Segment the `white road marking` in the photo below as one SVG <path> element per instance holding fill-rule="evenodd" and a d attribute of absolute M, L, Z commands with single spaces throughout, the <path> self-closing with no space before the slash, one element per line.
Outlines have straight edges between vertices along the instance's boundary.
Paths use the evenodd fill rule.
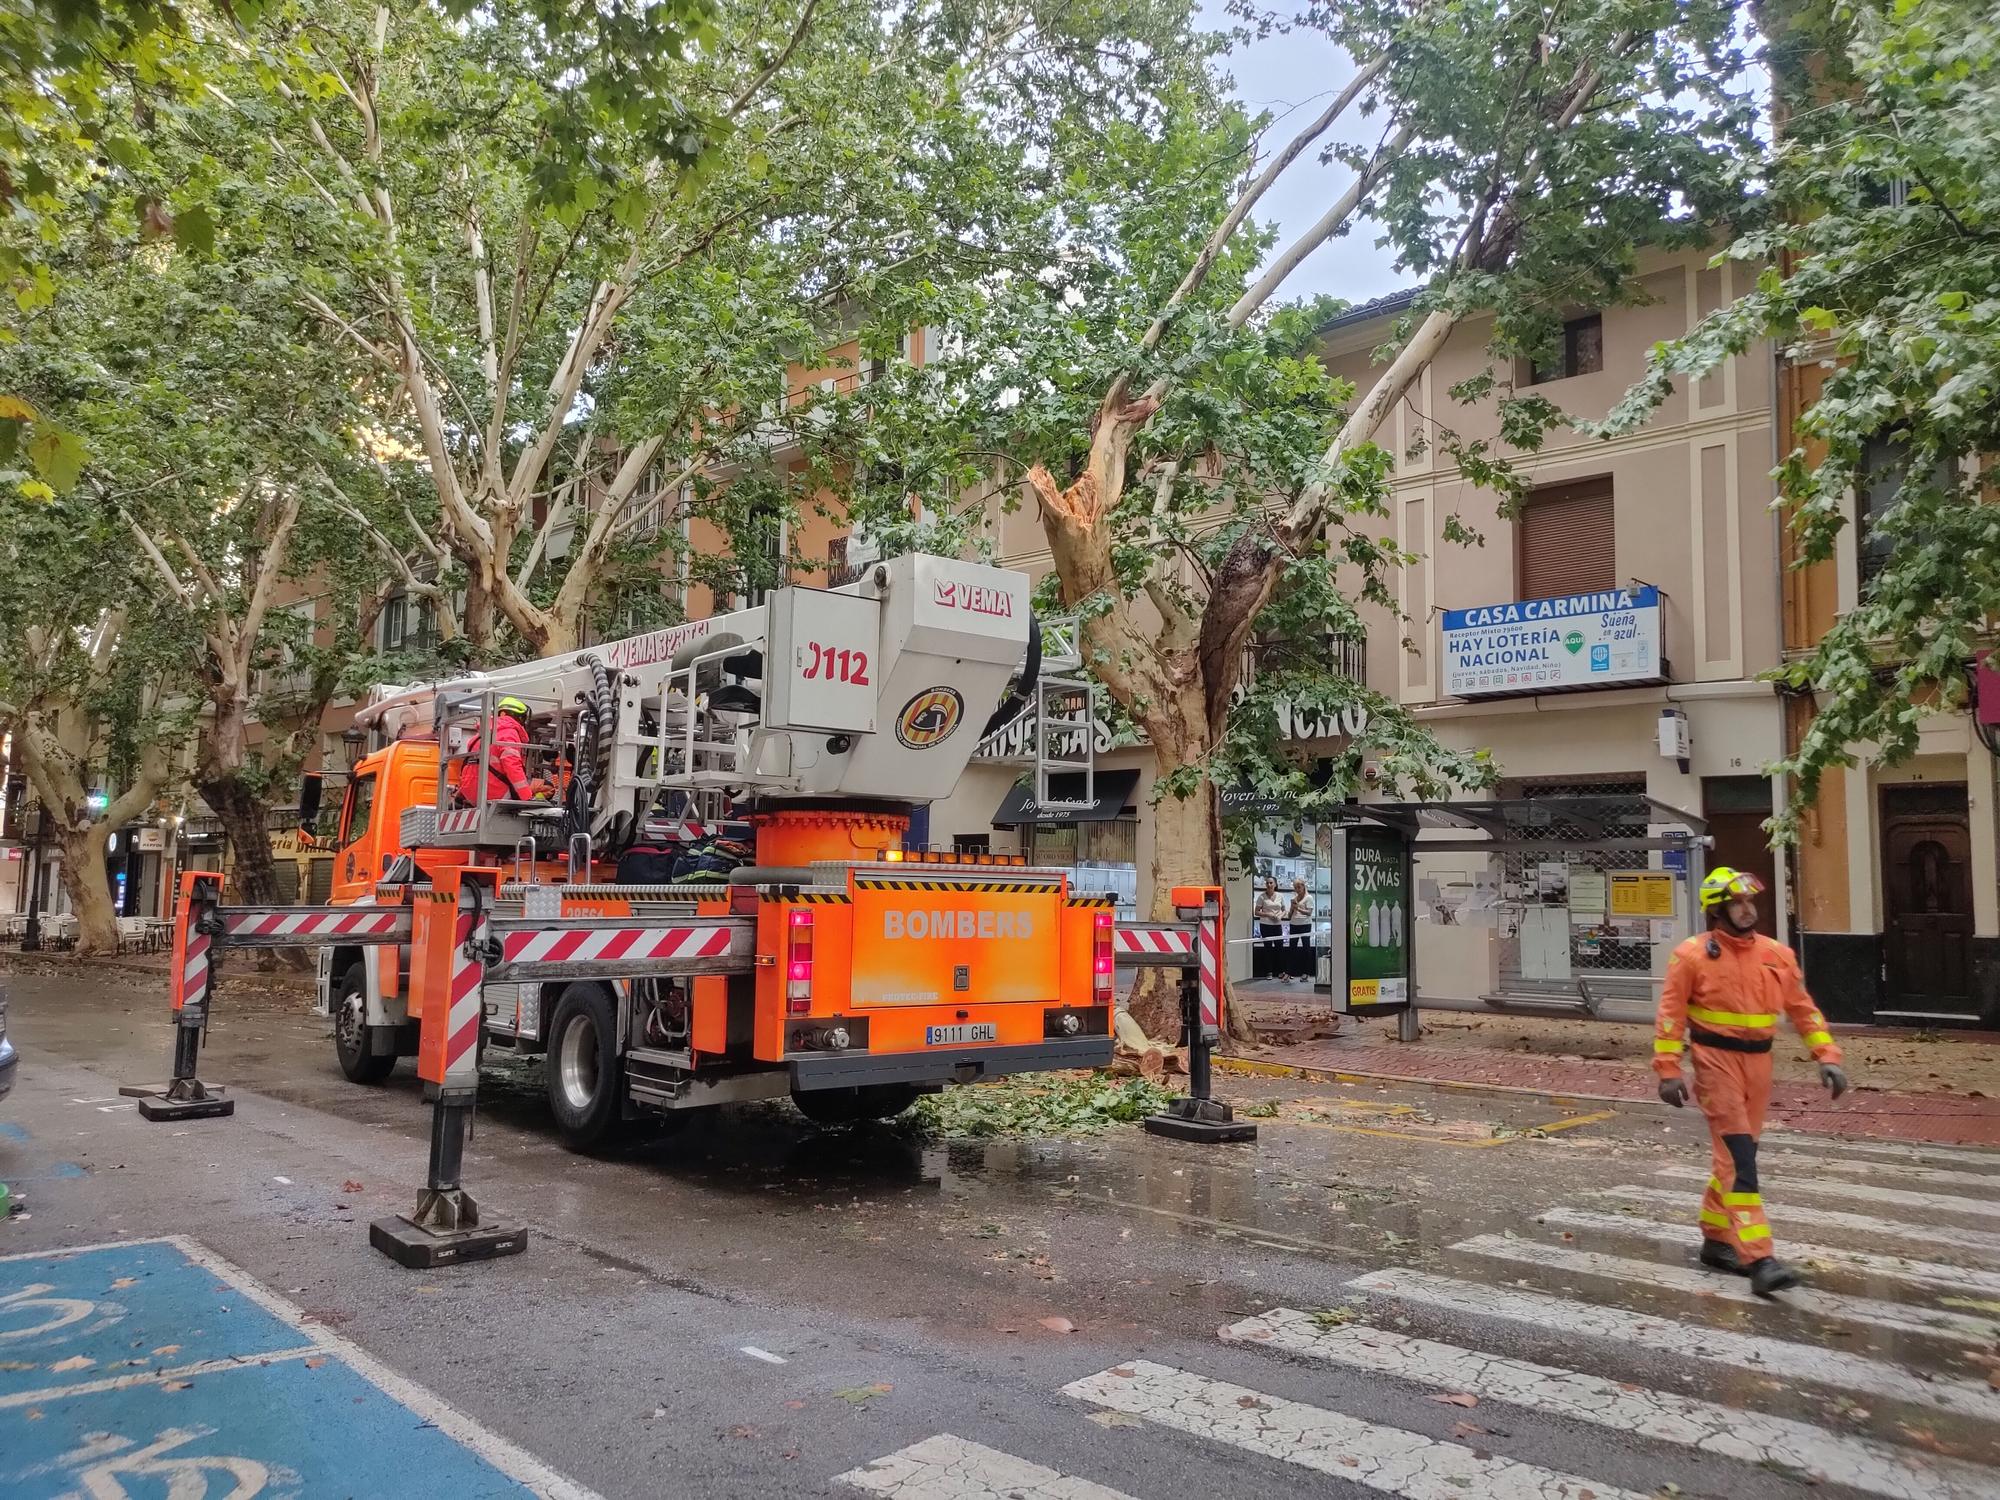
<path fill-rule="evenodd" d="M 1505 1261 L 1745 1303 L 1759 1303 L 1746 1278 L 1686 1264 L 1669 1264 L 1487 1234 L 1451 1245 L 1450 1249 Z M 1813 1316 L 1945 1338 L 1985 1347 L 2000 1337 L 2000 1319 L 1869 1298 L 1838 1294 L 1814 1288 L 1808 1296 Z"/>
<path fill-rule="evenodd" d="M 1794 1222 L 1850 1231 L 1869 1236 L 1874 1243 L 1944 1246 L 1973 1253 L 1990 1265 L 2000 1263 L 2000 1244 L 1993 1232 L 1950 1228 L 1932 1225 L 1918 1226 L 1845 1211 L 1786 1205 L 1771 1211 L 1781 1238 L 1778 1242 L 1781 1253 L 1784 1247 L 1783 1231 Z M 1603 1195 L 1673 1206 L 1686 1212 L 1692 1233 L 1700 1196 L 1689 1192 L 1627 1184 L 1603 1190 Z"/>
<path fill-rule="evenodd" d="M 248 1364 L 274 1364 L 316 1355 L 323 1352 L 318 1345 L 307 1345 L 295 1349 L 258 1353 L 241 1357 L 225 1357 L 181 1366 L 128 1373 L 124 1375 L 30 1391 L 0 1394 L 0 1410 L 36 1405 L 64 1398 L 128 1389 L 241 1369 Z"/>
<path fill-rule="evenodd" d="M 1797 1260 L 1821 1262 L 1873 1276 L 1919 1286 L 1936 1286 L 1988 1296 L 2000 1296 L 2000 1272 L 1983 1270 L 1794 1241 L 1787 1237 L 1781 1244 L 1786 1255 Z M 1557 1207 L 1536 1215 L 1541 1223 L 1552 1226 L 1599 1231 L 1655 1241 L 1662 1244 L 1693 1248 L 1699 1237 L 1693 1226 L 1642 1219 L 1627 1215 Z"/>
<path fill-rule="evenodd" d="M 1711 1328 L 1521 1289 L 1499 1288 L 1403 1268 L 1366 1274 L 1347 1283 L 1348 1287 L 1462 1313 L 1528 1324 L 1550 1334 L 1606 1338 L 1655 1353 L 1669 1354 L 1832 1387 L 1982 1419 L 2000 1419 L 2000 1393 L 1985 1382 L 1945 1376 L 1922 1382 L 1902 1367 L 1857 1354 L 1732 1330 Z"/>
<path fill-rule="evenodd" d="M 274 1175 L 273 1180 L 274 1182 L 285 1185 L 293 1185 L 293 1181 L 289 1177 L 281 1175 Z"/>
<path fill-rule="evenodd" d="M 1802 1176 L 1825 1171 L 1853 1175 L 1889 1178 L 1899 1182 L 1978 1187 L 2000 1193 L 2000 1174 L 1879 1161 L 1864 1161 L 1846 1158 L 1822 1158 L 1796 1151 L 1761 1152 L 1759 1159 L 1760 1167 L 1766 1164 L 1786 1170 L 1788 1184 L 1794 1173 Z"/>
<path fill-rule="evenodd" d="M 775 1365 L 782 1365 L 788 1363 L 785 1358 L 756 1346 L 742 1346 L 739 1351 L 755 1359 Z"/>
<path fill-rule="evenodd" d="M 1252 1343 L 1375 1374 L 1386 1375 L 1606 1427 L 1627 1435 L 1675 1444 L 1780 1470 L 1814 1474 L 1819 1482 L 1851 1487 L 1896 1500 L 1991 1500 L 2000 1495 L 2000 1472 L 1826 1429 L 1804 1422 L 1742 1410 L 1686 1396 L 1499 1356 L 1362 1325 L 1320 1328 L 1306 1312 L 1281 1309 L 1221 1329 L 1224 1340 Z"/>
<path fill-rule="evenodd" d="M 1078 1479 L 949 1434 L 938 1434 L 838 1476 L 837 1482 L 902 1500 L 1131 1500 L 1121 1492 Z"/>
<path fill-rule="evenodd" d="M 1469 1447 L 1378 1424 L 1145 1361 L 1133 1361 L 1064 1386 L 1066 1394 L 1202 1438 L 1215 1440 L 1410 1500 L 1574 1500 L 1583 1493 L 1594 1493 L 1598 1500 L 1638 1500 L 1636 1493 L 1501 1456 L 1482 1456 Z"/>
<path fill-rule="evenodd" d="M 2000 1151 L 1977 1148 L 1832 1137 L 1768 1130 L 1763 1135 L 1764 1143 L 1780 1148 L 1792 1147 L 1809 1152 L 1815 1157 L 1856 1156 L 1915 1162 L 1945 1162 L 1987 1167 L 2000 1172 Z"/>
<path fill-rule="evenodd" d="M 1863 1183 L 1795 1178 L 1786 1178 L 1784 1194 L 1797 1193 L 1927 1212 L 1945 1212 L 1984 1217 L 2000 1217 L 2000 1199 L 1985 1201 L 1958 1196 L 1879 1187 Z M 1682 1166 L 1661 1168 L 1654 1175 L 1670 1179 L 1706 1182 L 1711 1174 L 1704 1168 Z"/>

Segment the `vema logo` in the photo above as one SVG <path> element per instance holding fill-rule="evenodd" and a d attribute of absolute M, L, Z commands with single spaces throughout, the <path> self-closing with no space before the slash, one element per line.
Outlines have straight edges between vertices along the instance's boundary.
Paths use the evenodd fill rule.
<path fill-rule="evenodd" d="M 1005 589 L 939 579 L 934 586 L 934 600 L 941 608 L 1011 620 L 1015 612 L 1012 593 Z"/>

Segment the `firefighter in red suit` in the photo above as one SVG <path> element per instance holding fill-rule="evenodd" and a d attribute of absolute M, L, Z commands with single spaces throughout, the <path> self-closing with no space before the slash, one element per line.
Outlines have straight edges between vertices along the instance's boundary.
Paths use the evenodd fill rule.
<path fill-rule="evenodd" d="M 488 760 L 486 796 L 489 802 L 508 799 L 532 801 L 533 789 L 519 746 L 531 743 L 527 727 L 528 707 L 520 698 L 508 696 L 497 701 L 492 721 L 493 745 Z M 475 735 L 468 744 L 457 787 L 458 795 L 468 807 L 477 804 L 480 739 Z"/>
<path fill-rule="evenodd" d="M 1653 1057 L 1662 1101 L 1681 1108 L 1690 1096 L 1681 1072 L 1683 1054 L 1692 1054 L 1695 1099 L 1709 1122 L 1713 1168 L 1701 1209 L 1701 1264 L 1750 1277 L 1752 1290 L 1764 1298 L 1799 1283 L 1799 1272 L 1775 1257 L 1760 1194 L 1756 1155 L 1772 1079 L 1772 1045 L 1780 1013 L 1787 1015 L 1820 1066 L 1821 1079 L 1836 1100 L 1849 1088 L 1840 1050 L 1806 988 L 1793 950 L 1755 931 L 1760 879 L 1724 866 L 1709 873 L 1701 888 L 1701 901 L 1709 920 L 1708 934 L 1684 941 L 1672 955 L 1657 1015 Z"/>

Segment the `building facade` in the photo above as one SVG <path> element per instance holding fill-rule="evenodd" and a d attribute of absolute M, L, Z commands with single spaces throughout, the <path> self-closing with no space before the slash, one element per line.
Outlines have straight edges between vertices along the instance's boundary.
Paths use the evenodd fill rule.
<path fill-rule="evenodd" d="M 1927 716 L 1916 756 L 1895 767 L 1878 764 L 1859 746 L 1855 766 L 1827 770 L 1814 806 L 1805 813 L 1793 862 L 1797 886 L 1797 945 L 1815 996 L 1831 1019 L 1925 1026 L 2000 1023 L 2000 839 L 1996 839 L 1996 764 L 1968 710 Z M 1870 534 L 1870 515 L 1893 500 L 1902 478 L 1895 445 L 1886 442 L 1863 493 L 1848 496 L 1847 522 L 1831 558 L 1802 564 L 1787 544 L 1782 593 L 1783 648 L 1788 660 L 1808 656 L 1839 615 L 1854 608 L 1878 561 Z M 1779 369 L 1778 431 L 1786 452 L 1801 441 L 1811 462 L 1815 442 L 1795 436 L 1798 418 L 1816 399 L 1832 365 L 1809 357 Z M 1798 745 L 1816 710 L 1812 694 L 1789 698 L 1784 726 L 1788 748 Z"/>
<path fill-rule="evenodd" d="M 1707 860 L 1760 871 L 1773 888 L 1773 931 L 1788 931 L 1789 871 L 1775 866 L 1759 826 L 1776 808 L 1779 789 L 1761 769 L 1782 753 L 1785 707 L 1773 686 L 1757 678 L 1780 663 L 1778 524 L 1771 510 L 1775 374 L 1769 349 L 1756 349 L 1671 397 L 1640 431 L 1608 441 L 1558 429 L 1538 453 L 1513 455 L 1529 487 L 1518 515 L 1500 515 L 1497 496 L 1462 479 L 1433 436 L 1441 424 L 1468 438 L 1499 439 L 1497 402 L 1460 406 L 1446 392 L 1490 367 L 1488 322 L 1462 324 L 1379 439 L 1396 456 L 1386 533 L 1420 560 L 1400 575 L 1400 618 L 1364 608 L 1365 642 L 1338 642 L 1337 667 L 1406 707 L 1450 749 L 1490 751 L 1501 772 L 1498 798 L 1610 793 L 1651 799 L 1650 820 L 1629 838 L 1704 825 L 1714 842 Z M 934 836 L 1091 867 L 1094 879 L 1129 881 L 1137 904 L 1149 900 L 1151 754 L 1142 744 L 1100 751 L 1098 806 L 1058 821 L 992 826 L 1025 759 L 1018 743 L 932 812 Z M 1644 269 L 1642 306 L 1570 309 L 1559 354 L 1544 367 L 1495 371 L 1502 391 L 1532 388 L 1578 418 L 1601 418 L 1643 372 L 1647 351 L 1738 294 L 1733 271 L 1691 256 L 1655 257 Z M 1537 904 L 1539 870 L 1493 861 L 1500 915 L 1475 925 L 1427 929 L 1417 947 L 1421 990 L 1467 997 L 1538 985 L 1508 907 Z M 1318 828 L 1258 822 L 1255 860 L 1232 871 L 1232 972 L 1247 977 L 1254 891 L 1270 875 L 1288 896 L 1303 878 L 1323 921 L 1329 903 Z M 1693 916 L 1685 900 L 1672 923 L 1578 925 L 1552 969 L 1606 967 L 1645 983 Z M 1323 357 L 1334 372 L 1367 387 L 1373 356 L 1411 300 L 1399 296 L 1338 317 L 1323 330 Z M 1001 560 L 1038 576 L 1051 565 L 1031 504 L 995 520 Z M 1298 749 L 1307 757 L 1334 750 L 1353 726 L 1298 725 Z M 1474 859 L 1424 860 L 1418 880 L 1482 882 Z M 1484 537 L 1479 546 L 1446 539 L 1452 517 Z M 1625 851 L 1619 861 L 1661 864 L 1659 851 Z"/>

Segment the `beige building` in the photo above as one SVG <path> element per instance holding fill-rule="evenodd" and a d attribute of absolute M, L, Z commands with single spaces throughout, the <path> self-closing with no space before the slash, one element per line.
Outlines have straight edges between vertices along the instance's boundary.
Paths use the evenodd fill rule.
<path fill-rule="evenodd" d="M 1788 893 L 1756 826 L 1773 811 L 1775 788 L 1758 769 L 1780 755 L 1784 712 L 1773 685 L 1754 680 L 1780 660 L 1777 539 L 1772 500 L 1774 370 L 1768 349 L 1755 349 L 1691 389 L 1678 389 L 1642 430 L 1610 442 L 1558 430 L 1537 455 L 1517 455 L 1531 490 L 1517 517 L 1499 516 L 1497 497 L 1464 481 L 1428 434 L 1441 423 L 1467 438 L 1498 439 L 1497 403 L 1458 406 L 1446 392 L 1489 367 L 1490 322 L 1462 325 L 1381 436 L 1396 455 L 1391 514 L 1394 539 L 1422 559 L 1401 578 L 1404 624 L 1377 610 L 1364 643 L 1341 642 L 1343 667 L 1410 709 L 1451 748 L 1490 750 L 1503 778 L 1498 797 L 1617 792 L 1659 803 L 1634 839 L 1703 819 L 1716 843 L 1707 860 L 1760 870 L 1775 889 L 1780 924 Z M 1495 370 L 1503 388 L 1533 389 L 1579 417 L 1600 418 L 1642 373 L 1646 353 L 1740 291 L 1731 272 L 1689 257 L 1655 257 L 1644 276 L 1645 306 L 1570 310 L 1560 359 L 1544 369 Z M 992 827 L 1019 762 L 980 772 L 932 814 L 933 833 L 1095 866 L 1125 865 L 1140 898 L 1149 852 L 1150 754 L 1142 747 L 1099 754 L 1100 777 L 1125 803 L 1088 821 Z M 1467 926 L 1426 924 L 1417 942 L 1419 988 L 1429 994 L 1467 996 L 1545 985 L 1506 912 Z M 1562 933 L 1576 970 L 1629 975 L 1626 991 L 1640 993 L 1692 916 L 1684 899 L 1674 920 L 1622 931 Z M 1529 886 L 1564 855 L 1509 861 L 1444 854 L 1419 861 L 1418 884 L 1498 885 L 1501 904 L 1537 900 Z M 1372 357 L 1411 300 L 1404 295 L 1348 312 L 1323 330 L 1328 365 L 1366 388 Z M 1260 827 L 1257 862 L 1233 883 L 1233 936 L 1249 937 L 1253 881 L 1265 874 L 1314 878 L 1317 829 Z M 1000 522 L 1002 560 L 1038 575 L 1050 564 L 1031 506 Z M 1575 869 L 1663 862 L 1659 850 L 1576 857 Z M 1477 547 L 1445 540 L 1446 518 L 1456 516 L 1484 538 Z M 1252 971 L 1249 946 L 1238 943 L 1230 967 L 1241 978 Z M 1338 744 L 1339 731 L 1301 742 L 1306 753 Z"/>

